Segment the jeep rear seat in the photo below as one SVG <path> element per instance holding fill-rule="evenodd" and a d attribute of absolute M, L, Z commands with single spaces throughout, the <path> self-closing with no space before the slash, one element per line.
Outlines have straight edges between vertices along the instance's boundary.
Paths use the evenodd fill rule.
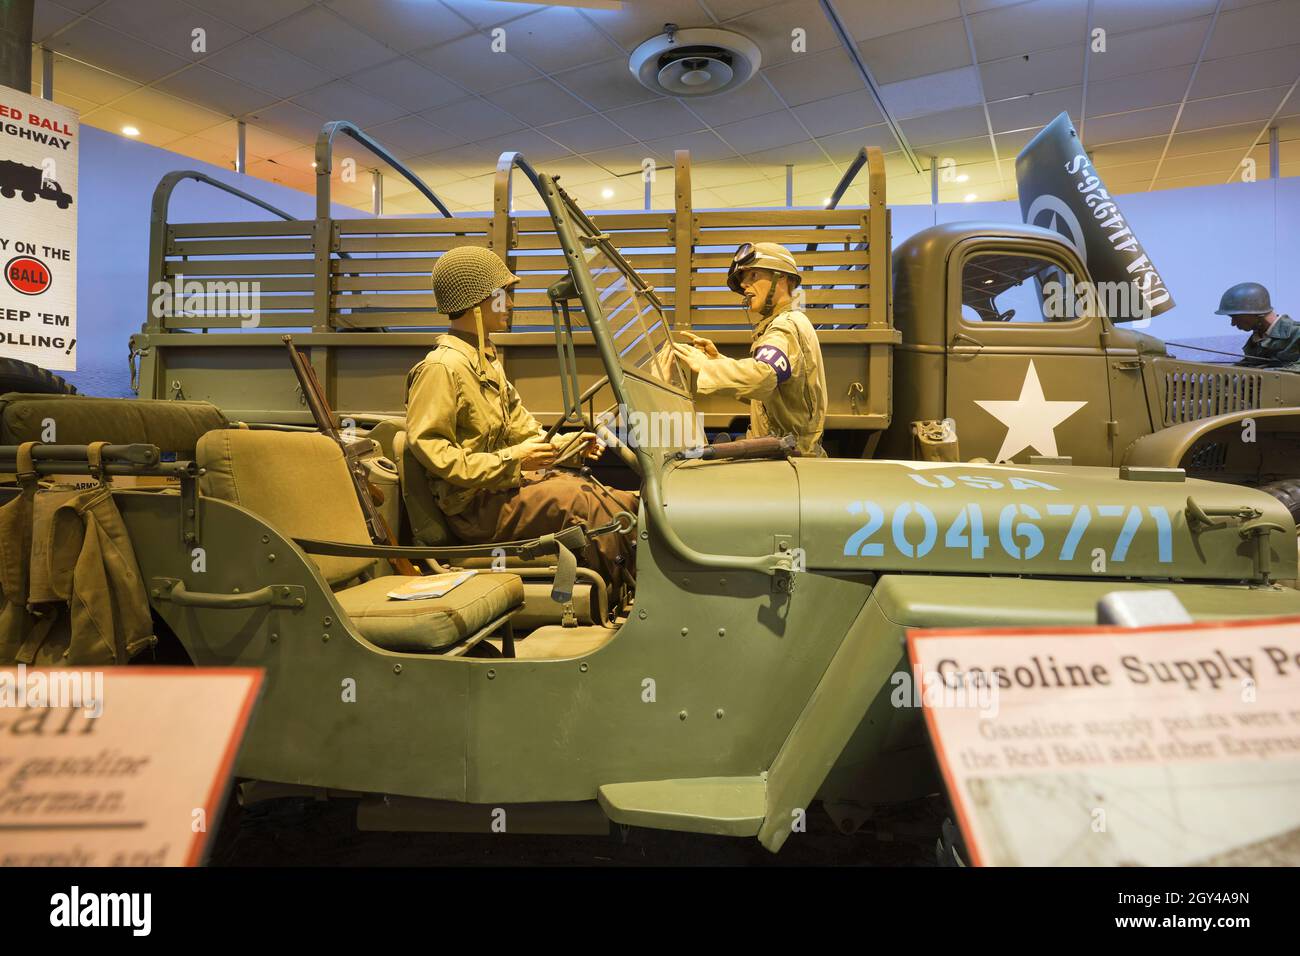
<path fill-rule="evenodd" d="M 340 447 L 321 434 L 227 429 L 210 432 L 199 439 L 195 461 L 205 472 L 199 481 L 202 494 L 238 504 L 262 516 L 286 536 L 369 545 L 371 541 Z M 386 599 L 386 592 L 410 578 L 389 574 L 348 587 L 338 588 L 372 570 L 374 559 L 309 555 L 336 593 L 335 597 L 360 634 L 379 647 L 402 652 L 444 652 L 467 640 L 478 640 L 505 624 L 524 601 L 522 581 L 517 575 L 502 572 L 480 573 L 439 599 L 400 601 Z"/>

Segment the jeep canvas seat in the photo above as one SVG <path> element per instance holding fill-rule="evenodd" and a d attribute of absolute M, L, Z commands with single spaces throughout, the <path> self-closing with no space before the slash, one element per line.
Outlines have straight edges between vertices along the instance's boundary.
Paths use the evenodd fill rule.
<path fill-rule="evenodd" d="M 210 432 L 199 439 L 195 462 L 204 470 L 199 485 L 203 495 L 235 503 L 261 516 L 287 536 L 366 545 L 372 544 L 340 447 L 322 434 L 229 429 Z M 411 578 L 399 575 L 383 575 L 351 584 L 374 571 L 374 558 L 312 555 L 313 560 L 358 632 L 378 647 L 401 652 L 463 652 L 463 642 L 476 641 L 504 625 L 524 602 L 523 586 L 519 576 L 505 572 L 476 574 L 441 598 L 409 601 L 389 600 L 386 592 Z"/>

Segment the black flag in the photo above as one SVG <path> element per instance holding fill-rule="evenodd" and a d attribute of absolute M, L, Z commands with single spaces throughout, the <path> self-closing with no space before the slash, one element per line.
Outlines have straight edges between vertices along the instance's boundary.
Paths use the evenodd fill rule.
<path fill-rule="evenodd" d="M 1073 246 L 1083 260 L 1111 319 L 1118 322 L 1146 319 L 1165 312 L 1175 305 L 1169 290 L 1095 170 L 1067 114 L 1063 112 L 1033 138 L 1015 160 L 1022 216 L 1028 224 L 1046 227 L 1061 234 Z"/>

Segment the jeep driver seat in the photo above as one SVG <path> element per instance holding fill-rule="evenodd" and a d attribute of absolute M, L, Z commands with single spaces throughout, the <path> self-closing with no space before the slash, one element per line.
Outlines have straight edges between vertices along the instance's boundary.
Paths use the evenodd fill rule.
<path fill-rule="evenodd" d="M 365 545 L 372 544 L 340 446 L 322 434 L 265 430 L 224 429 L 206 432 L 198 441 L 195 461 L 202 470 L 199 489 L 203 495 L 235 503 L 261 516 L 287 537 L 319 539 Z M 308 555 L 335 593 L 336 599 L 359 633 L 377 646 L 393 651 L 458 654 L 504 625 L 525 602 L 521 577 L 503 572 L 479 573 L 440 598 L 404 601 L 388 599 L 386 593 L 409 577 L 385 574 L 343 587 L 374 572 L 374 558 Z"/>

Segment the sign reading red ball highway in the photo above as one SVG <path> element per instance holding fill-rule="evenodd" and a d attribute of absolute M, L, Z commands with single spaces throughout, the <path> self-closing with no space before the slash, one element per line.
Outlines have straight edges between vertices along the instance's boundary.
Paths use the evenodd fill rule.
<path fill-rule="evenodd" d="M 0 266 L 4 267 L 0 284 L 0 357 L 15 359 L 54 371 L 77 370 L 76 303 L 79 121 L 77 111 L 0 85 Z"/>

